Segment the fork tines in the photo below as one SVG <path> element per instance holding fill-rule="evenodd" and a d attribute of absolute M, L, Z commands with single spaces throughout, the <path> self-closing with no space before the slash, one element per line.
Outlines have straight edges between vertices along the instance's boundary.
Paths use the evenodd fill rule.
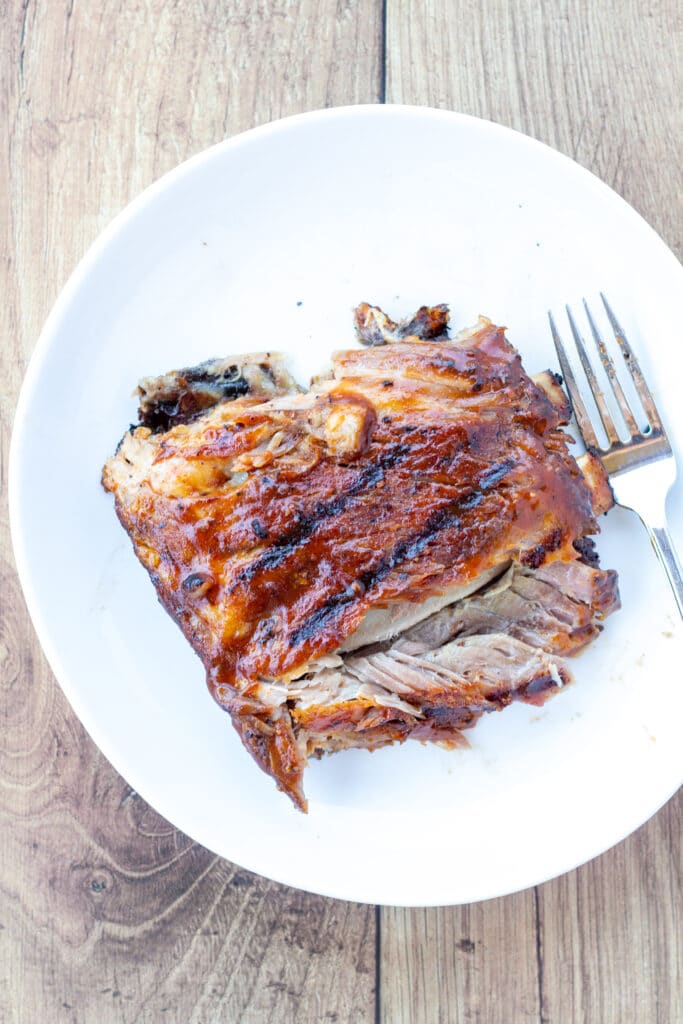
<path fill-rule="evenodd" d="M 665 439 L 663 428 L 651 393 L 646 383 L 641 369 L 625 334 L 604 295 L 600 293 L 606 313 L 649 424 L 645 431 L 641 431 L 621 385 L 612 359 L 603 340 L 585 299 L 583 305 L 594 343 L 610 384 L 615 401 L 624 419 L 629 436 L 628 442 L 622 444 L 603 392 L 599 384 L 585 347 L 584 342 L 569 306 L 565 307 L 571 331 L 580 361 L 600 416 L 609 444 L 607 450 L 600 445 L 582 397 L 552 314 L 548 313 L 553 340 L 564 379 L 568 390 L 579 429 L 587 447 L 613 452 L 619 449 L 630 448 L 641 442 Z"/>

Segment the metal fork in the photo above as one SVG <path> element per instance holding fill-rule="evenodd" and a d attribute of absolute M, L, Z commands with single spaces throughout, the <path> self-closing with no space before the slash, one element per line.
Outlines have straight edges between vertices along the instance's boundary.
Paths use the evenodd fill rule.
<path fill-rule="evenodd" d="M 621 441 L 570 308 L 565 307 L 575 345 L 609 443 L 606 449 L 600 446 L 552 315 L 548 313 L 553 340 L 578 426 L 586 447 L 599 457 L 607 473 L 617 503 L 636 512 L 648 531 L 654 549 L 665 570 L 675 596 L 679 612 L 683 619 L 683 572 L 667 527 L 665 505 L 668 492 L 677 477 L 675 460 L 653 398 L 634 353 L 605 296 L 601 292 L 601 298 L 613 331 L 647 418 L 648 426 L 641 431 L 626 398 L 612 361 L 585 300 L 583 304 L 596 348 L 629 434 L 628 442 Z"/>

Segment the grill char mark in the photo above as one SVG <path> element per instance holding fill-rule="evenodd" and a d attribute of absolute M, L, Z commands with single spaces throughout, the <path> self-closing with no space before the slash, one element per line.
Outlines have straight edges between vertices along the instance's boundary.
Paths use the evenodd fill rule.
<path fill-rule="evenodd" d="M 251 582 L 259 574 L 279 567 L 292 553 L 312 535 L 320 523 L 341 513 L 353 499 L 374 489 L 383 478 L 386 471 L 396 465 L 410 450 L 407 445 L 397 445 L 389 451 L 380 456 L 376 463 L 363 469 L 345 494 L 339 495 L 327 503 L 319 502 L 312 514 L 302 516 L 295 527 L 274 540 L 270 549 L 262 554 L 253 562 L 241 570 L 237 576 L 237 582 Z"/>
<path fill-rule="evenodd" d="M 466 495 L 431 513 L 426 522 L 420 530 L 399 543 L 388 558 L 382 559 L 376 567 L 361 574 L 356 587 L 352 584 L 343 591 L 332 596 L 292 633 L 289 639 L 290 648 L 310 639 L 337 614 L 340 609 L 358 598 L 359 594 L 366 594 L 398 566 L 419 556 L 431 542 L 438 533 L 458 525 L 462 513 L 476 508 L 483 500 L 486 493 L 491 491 L 514 467 L 514 460 L 509 459 L 493 467 L 482 476 L 477 489 L 473 489 Z"/>

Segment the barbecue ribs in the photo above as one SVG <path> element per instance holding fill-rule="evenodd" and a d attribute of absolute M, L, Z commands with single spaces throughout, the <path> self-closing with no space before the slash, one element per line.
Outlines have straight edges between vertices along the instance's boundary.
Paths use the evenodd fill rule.
<path fill-rule="evenodd" d="M 539 703 L 571 679 L 565 659 L 597 636 L 603 618 L 619 605 L 616 573 L 600 570 L 590 536 L 613 499 L 600 462 L 589 453 L 576 461 L 568 452 L 569 408 L 558 378 L 548 371 L 530 379 L 502 329 L 485 320 L 450 340 L 447 306 L 425 307 L 400 324 L 365 302 L 354 313 L 360 348 L 335 353 L 331 371 L 301 392 L 278 356 L 266 353 L 213 361 L 140 383 L 139 425 L 127 432 L 103 471 L 103 484 L 115 497 L 116 511 L 169 614 L 175 619 L 205 666 L 209 688 L 258 763 L 302 810 L 307 808 L 301 781 L 307 758 L 350 747 L 374 748 L 410 737 L 454 746 L 483 713 L 518 699 Z"/>

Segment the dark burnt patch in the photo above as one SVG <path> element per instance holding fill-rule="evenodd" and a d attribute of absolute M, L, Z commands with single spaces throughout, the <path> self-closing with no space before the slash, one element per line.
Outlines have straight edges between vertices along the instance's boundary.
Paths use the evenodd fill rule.
<path fill-rule="evenodd" d="M 219 373 L 212 370 L 213 363 L 209 361 L 156 380 L 151 388 L 141 385 L 138 389 L 140 400 L 138 411 L 139 424 L 150 428 L 154 433 L 165 431 L 176 425 L 189 423 L 220 402 L 233 400 L 249 393 L 250 386 L 237 365 L 224 366 Z"/>
<path fill-rule="evenodd" d="M 448 304 L 440 304 L 432 307 L 426 306 L 420 307 L 412 318 L 399 322 L 396 333 L 399 338 L 416 337 L 422 340 L 442 340 L 448 338 L 448 327 L 450 315 Z"/>
<path fill-rule="evenodd" d="M 379 307 L 363 302 L 358 305 L 353 313 L 357 337 L 361 344 L 367 347 L 395 343 L 408 338 L 429 341 L 445 340 L 449 337 L 448 328 L 450 314 L 448 304 L 432 306 L 421 306 L 413 316 L 395 322 Z"/>
<path fill-rule="evenodd" d="M 268 531 L 258 519 L 253 519 L 251 525 L 251 527 L 254 533 L 259 539 L 264 540 L 268 537 Z"/>
<path fill-rule="evenodd" d="M 585 564 L 593 568 L 599 568 L 599 559 L 594 540 L 590 537 L 584 537 L 575 539 L 572 545 L 579 555 L 579 560 Z"/>
<path fill-rule="evenodd" d="M 535 569 L 540 567 L 545 561 L 547 554 L 557 550 L 561 547 L 563 539 L 563 533 L 559 528 L 555 528 L 546 535 L 542 540 L 540 544 L 522 553 L 519 560 L 521 564 L 529 568 Z"/>

